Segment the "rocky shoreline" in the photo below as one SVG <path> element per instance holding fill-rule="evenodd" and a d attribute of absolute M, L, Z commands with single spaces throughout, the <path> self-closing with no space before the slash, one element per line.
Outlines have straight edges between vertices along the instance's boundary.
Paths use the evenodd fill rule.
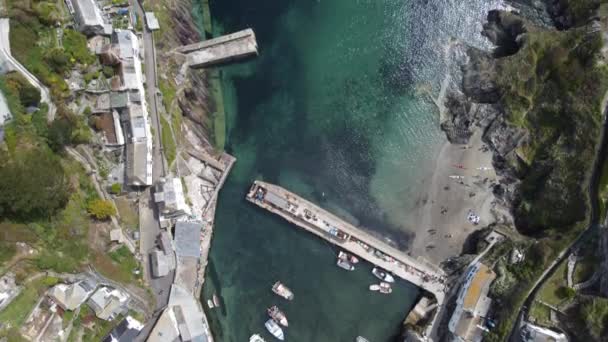
<path fill-rule="evenodd" d="M 532 200 L 522 198 L 522 183 L 526 178 L 542 174 L 536 182 L 541 192 L 545 188 L 558 193 L 561 188 L 565 194 L 569 190 L 576 195 L 583 192 L 589 176 L 584 168 L 578 172 L 554 170 L 563 166 L 552 160 L 562 154 L 567 157 L 570 152 L 564 147 L 560 146 L 546 153 L 554 155 L 541 159 L 533 153 L 526 154 L 528 148 L 538 143 L 538 131 L 543 129 L 542 123 L 535 127 L 530 127 L 529 121 L 514 125 L 512 110 L 505 102 L 505 88 L 512 86 L 499 78 L 510 72 L 505 61 L 510 58 L 521 58 L 521 63 L 527 63 L 527 55 L 522 56 L 518 55 L 523 46 L 528 43 L 529 33 L 534 34 L 542 30 L 517 13 L 497 10 L 489 11 L 482 33 L 495 45 L 495 50 L 491 53 L 472 48 L 468 48 L 468 61 L 462 68 L 463 76 L 460 88 L 448 90 L 445 102 L 446 112 L 441 127 L 450 142 L 456 144 L 467 144 L 476 130 L 482 131 L 482 140 L 493 154 L 492 163 L 498 176 L 498 182 L 493 188 L 494 195 L 514 216 L 518 230 L 531 232 L 539 229 L 545 221 L 537 223 L 528 209 L 521 208 L 535 204 Z M 574 200 L 570 198 L 555 200 L 554 205 L 572 210 Z M 568 180 L 574 174 L 583 184 L 569 188 Z M 573 217 L 568 224 L 581 220 L 586 214 Z M 595 131 L 591 131 L 589 141 L 596 143 Z M 588 204 L 579 208 L 585 213 L 590 209 Z M 538 104 L 528 103 L 528 111 Z M 560 139 L 567 134 L 558 131 Z M 544 82 L 540 76 L 535 82 Z M 550 12 L 557 10 L 550 6 Z M 577 133 L 571 134 L 577 139 Z M 527 189 L 531 188 L 528 180 Z M 533 203 L 523 203 L 528 200 Z"/>

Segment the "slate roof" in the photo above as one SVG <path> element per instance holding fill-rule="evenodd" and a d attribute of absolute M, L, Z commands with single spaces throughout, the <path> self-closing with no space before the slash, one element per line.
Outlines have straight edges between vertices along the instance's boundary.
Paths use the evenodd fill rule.
<path fill-rule="evenodd" d="M 184 222 L 180 221 L 176 223 L 175 232 L 175 237 L 174 241 L 177 257 L 191 257 L 200 258 L 200 235 L 202 227 L 202 222 Z"/>

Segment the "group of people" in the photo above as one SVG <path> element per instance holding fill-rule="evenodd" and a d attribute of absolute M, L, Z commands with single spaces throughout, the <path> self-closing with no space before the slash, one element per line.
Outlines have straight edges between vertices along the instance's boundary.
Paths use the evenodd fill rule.
<path fill-rule="evenodd" d="M 467 216 L 467 220 L 475 225 L 479 224 L 480 219 L 481 218 L 472 211 L 474 210 L 469 210 Z"/>

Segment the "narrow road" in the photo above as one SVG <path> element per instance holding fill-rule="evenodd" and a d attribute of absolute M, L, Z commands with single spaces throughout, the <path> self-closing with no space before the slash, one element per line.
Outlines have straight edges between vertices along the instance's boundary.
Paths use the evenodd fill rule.
<path fill-rule="evenodd" d="M 41 101 L 47 104 L 48 106 L 47 120 L 50 122 L 54 120 L 56 113 L 56 107 L 51 100 L 50 92 L 48 88 L 45 86 L 18 61 L 13 57 L 10 51 L 10 40 L 9 36 L 10 30 L 9 18 L 0 18 L 0 52 L 2 56 L 1 58 L 11 64 L 12 68 L 20 73 L 21 73 L 28 82 L 39 90 L 41 95 Z"/>
<path fill-rule="evenodd" d="M 150 267 L 149 254 L 155 247 L 157 235 L 162 231 L 155 210 L 153 199 L 153 188 L 148 188 L 140 197 L 140 252 L 143 258 L 142 263 L 144 267 L 144 276 L 149 284 L 156 299 L 156 307 L 152 318 L 148 320 L 136 340 L 143 341 L 148 337 L 153 327 L 167 305 L 174 277 L 174 271 L 162 278 L 153 278 Z M 162 127 L 159 116 L 158 109 L 157 65 L 153 33 L 146 26 L 143 6 L 139 0 L 130 0 L 131 6 L 135 9 L 138 19 L 143 21 L 143 29 L 144 69 L 148 107 L 151 118 L 150 122 L 154 131 L 153 158 L 153 178 L 154 183 L 160 178 L 165 176 L 167 169 L 162 146 L 161 133 Z"/>

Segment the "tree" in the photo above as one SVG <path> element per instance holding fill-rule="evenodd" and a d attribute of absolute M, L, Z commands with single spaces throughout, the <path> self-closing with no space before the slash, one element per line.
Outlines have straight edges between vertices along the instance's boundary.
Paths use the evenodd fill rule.
<path fill-rule="evenodd" d="M 573 299 L 576 295 L 576 291 L 572 288 L 571 287 L 561 286 L 556 290 L 556 294 L 558 298 L 565 300 L 569 300 Z"/>
<path fill-rule="evenodd" d="M 0 156 L 0 217 L 21 220 L 32 220 L 49 218 L 59 210 L 64 207 L 68 200 L 69 185 L 63 168 L 58 158 L 46 148 L 40 147 L 27 149 L 23 148 L 15 150 L 15 156 L 9 156 L 7 152 Z"/>
<path fill-rule="evenodd" d="M 44 58 L 50 67 L 57 73 L 62 74 L 71 68 L 71 63 L 69 59 L 69 56 L 65 53 L 63 49 L 58 48 L 54 48 L 49 50 L 46 54 Z"/>
<path fill-rule="evenodd" d="M 63 147 L 72 144 L 72 135 L 73 127 L 69 120 L 64 118 L 60 118 L 53 121 L 50 126 L 48 130 L 48 143 L 53 151 L 60 151 Z"/>
<path fill-rule="evenodd" d="M 99 220 L 105 220 L 116 214 L 116 210 L 112 202 L 100 199 L 95 199 L 90 201 L 87 207 L 87 210 L 90 215 Z"/>

